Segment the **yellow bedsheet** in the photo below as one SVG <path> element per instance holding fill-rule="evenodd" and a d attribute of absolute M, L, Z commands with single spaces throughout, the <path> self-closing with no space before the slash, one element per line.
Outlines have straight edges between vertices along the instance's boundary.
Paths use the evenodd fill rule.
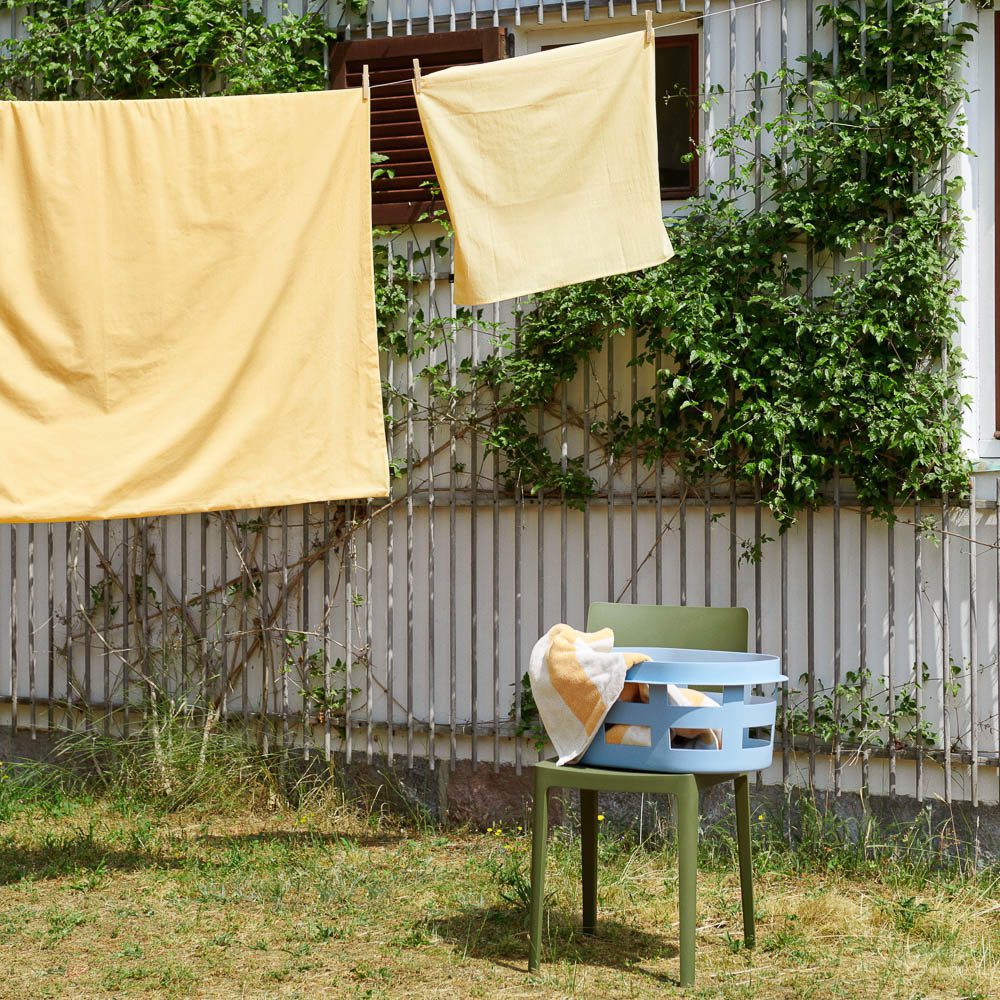
<path fill-rule="evenodd" d="M 185 100 L 0 103 L 0 521 L 40 521 L 150 515 L 386 495 L 388 479 L 374 315 L 370 222 L 369 106 L 356 91 Z"/>

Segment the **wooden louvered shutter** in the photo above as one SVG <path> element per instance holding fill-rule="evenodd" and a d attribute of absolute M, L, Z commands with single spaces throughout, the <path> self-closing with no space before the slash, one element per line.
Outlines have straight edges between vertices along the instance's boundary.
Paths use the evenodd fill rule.
<path fill-rule="evenodd" d="M 429 187 L 437 187 L 432 163 L 420 123 L 412 89 L 413 59 L 419 58 L 422 76 L 450 66 L 474 64 L 504 58 L 506 54 L 506 28 L 492 28 L 334 42 L 330 50 L 330 85 L 333 89 L 362 86 L 362 66 L 368 64 L 371 90 L 371 139 L 373 151 L 389 157 L 388 161 L 377 166 L 394 171 L 392 178 L 381 177 L 373 181 L 373 223 L 381 225 L 399 225 L 415 222 L 424 213 L 443 206 L 432 202 Z"/>

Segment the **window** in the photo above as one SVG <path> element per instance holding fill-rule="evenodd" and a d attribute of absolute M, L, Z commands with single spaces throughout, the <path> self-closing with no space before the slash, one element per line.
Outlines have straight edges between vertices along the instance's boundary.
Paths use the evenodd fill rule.
<path fill-rule="evenodd" d="M 698 66 L 699 35 L 659 36 L 656 40 L 655 64 L 657 107 L 657 126 L 661 195 L 666 200 L 696 196 L 698 189 L 698 165 L 696 156 L 686 163 L 683 158 L 692 151 L 698 140 L 699 83 Z"/>
<path fill-rule="evenodd" d="M 362 86 L 362 66 L 368 65 L 371 90 L 371 143 L 373 152 L 389 158 L 375 166 L 393 173 L 392 177 L 380 176 L 372 182 L 372 221 L 379 225 L 403 225 L 417 221 L 421 215 L 443 205 L 433 200 L 430 188 L 437 187 L 433 166 L 420 123 L 412 88 L 413 58 L 419 59 L 422 74 L 426 75 L 449 66 L 474 64 L 504 58 L 507 53 L 507 36 L 504 27 L 472 30 L 334 42 L 330 50 L 330 87 L 334 89 Z"/>
<path fill-rule="evenodd" d="M 698 194 L 698 158 L 694 155 L 689 163 L 683 158 L 694 151 L 698 135 L 699 85 L 698 66 L 699 36 L 695 34 L 657 37 L 655 56 L 655 81 L 658 152 L 661 197 L 665 200 L 683 199 Z M 554 44 L 542 46 L 542 51 L 562 47 Z"/>

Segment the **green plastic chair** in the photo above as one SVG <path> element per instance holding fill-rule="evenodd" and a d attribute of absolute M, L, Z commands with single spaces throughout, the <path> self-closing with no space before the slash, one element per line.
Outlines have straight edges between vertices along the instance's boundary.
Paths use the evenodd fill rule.
<path fill-rule="evenodd" d="M 700 793 L 704 788 L 730 780 L 734 783 L 744 938 L 745 947 L 752 948 L 755 940 L 748 776 L 744 774 L 659 774 L 573 766 L 557 767 L 553 762 L 543 761 L 534 765 L 534 802 L 532 814 L 532 852 L 529 972 L 538 968 L 541 955 L 545 870 L 548 836 L 548 791 L 553 788 L 579 788 L 582 842 L 583 933 L 596 934 L 597 923 L 598 795 L 603 791 L 667 794 L 676 797 L 676 837 L 679 873 L 680 986 L 693 986 L 695 973 L 696 891 Z M 740 652 L 747 651 L 748 617 L 747 609 L 633 605 L 598 603 L 589 607 L 587 631 L 612 627 L 618 645 L 722 650 Z"/>

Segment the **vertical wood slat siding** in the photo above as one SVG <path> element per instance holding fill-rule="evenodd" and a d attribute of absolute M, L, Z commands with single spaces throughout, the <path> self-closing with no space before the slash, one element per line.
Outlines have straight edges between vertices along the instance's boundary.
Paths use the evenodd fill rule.
<path fill-rule="evenodd" d="M 922 762 L 922 773 L 933 777 L 944 764 L 952 774 L 951 789 L 944 794 L 960 801 L 977 793 L 982 801 L 992 800 L 997 751 L 995 726 L 989 710 L 996 705 L 996 693 L 992 686 L 992 669 L 981 661 L 976 647 L 991 640 L 982 638 L 983 618 L 994 622 L 997 614 L 996 574 L 976 575 L 973 553 L 996 548 L 996 504 L 992 500 L 978 511 L 974 534 L 968 523 L 968 508 L 949 505 L 947 522 L 942 522 L 937 510 L 928 504 L 918 512 L 900 511 L 897 527 L 891 530 L 881 522 L 869 522 L 862 516 L 862 524 L 870 527 L 862 536 L 862 558 L 853 564 L 860 573 L 861 615 L 859 620 L 863 644 L 857 664 L 862 671 L 870 664 L 884 664 L 891 634 L 887 616 L 892 608 L 897 618 L 905 613 L 907 619 L 916 622 L 925 603 L 944 602 L 948 615 L 938 623 L 934 615 L 928 616 L 936 633 L 938 648 L 947 653 L 938 671 L 942 694 L 934 697 L 937 704 L 943 699 L 949 703 L 948 713 L 941 713 L 934 703 L 922 707 L 922 714 L 938 728 L 945 725 L 948 736 L 939 742 L 937 752 Z M 777 649 L 775 623 L 780 616 L 784 638 L 781 643 L 793 679 L 809 661 L 806 629 L 816 644 L 812 674 L 815 694 L 830 681 L 831 647 L 824 636 L 827 627 L 823 603 L 817 594 L 803 606 L 810 580 L 821 580 L 821 552 L 825 552 L 838 514 L 836 506 L 832 511 L 821 508 L 814 514 L 815 563 L 808 565 L 808 532 L 803 536 L 804 526 L 783 537 L 779 551 L 771 544 L 764 545 L 761 567 L 738 567 L 737 592 L 741 597 L 749 592 L 750 579 L 762 571 L 770 581 L 775 558 L 783 555 L 781 615 L 769 596 L 769 587 L 762 587 L 765 596 L 761 614 L 762 648 Z M 500 673 L 509 671 L 511 641 L 516 642 L 521 664 L 536 632 L 531 616 L 514 631 L 510 641 L 497 633 L 498 606 L 495 602 L 491 629 L 481 631 L 479 664 L 482 682 L 492 687 L 489 712 L 480 704 L 478 721 L 481 735 L 491 734 L 489 756 L 482 749 L 481 757 L 497 764 L 498 736 L 503 735 L 499 756 L 503 757 L 510 729 L 505 721 L 512 708 L 508 698 L 498 699 L 496 683 Z M 918 584 L 927 577 L 915 565 L 912 586 L 898 577 L 904 564 L 899 560 L 900 545 L 889 542 L 892 535 L 912 530 L 913 546 L 917 545 L 922 529 L 918 522 L 928 513 L 953 535 L 943 542 L 939 584 L 928 591 Z M 276 513 L 283 541 L 277 551 L 277 561 L 268 558 L 268 586 L 278 595 L 297 599 L 293 584 L 284 582 L 293 575 L 287 570 L 301 558 L 301 539 L 307 538 L 300 509 L 286 508 Z M 30 666 L 27 632 L 20 626 L 28 617 L 30 606 L 25 599 L 31 574 L 47 558 L 40 545 L 31 553 L 25 543 L 28 525 L 13 532 L 20 537 L 14 551 L 16 580 L 14 589 L 19 601 L 12 628 L 16 636 L 21 685 Z M 136 674 L 159 683 L 160 648 L 158 610 L 150 594 L 143 609 L 141 592 L 128 598 L 129 618 L 138 618 L 142 627 L 132 647 L 132 657 L 152 666 Z M 630 493 L 619 493 L 613 506 L 613 539 L 618 548 L 629 547 L 633 521 L 643 537 L 657 525 L 649 519 L 656 509 L 656 495 L 645 490 L 634 501 Z M 85 725 L 91 724 L 87 714 L 80 714 L 87 700 L 85 661 L 87 645 L 95 643 L 100 650 L 106 641 L 119 647 L 115 634 L 109 635 L 100 615 L 90 609 L 90 621 L 81 625 L 77 615 L 76 662 L 85 666 L 72 685 L 72 714 Z M 272 671 L 269 688 L 282 699 L 278 715 L 282 729 L 295 729 L 296 742 L 305 744 L 312 740 L 313 729 L 305 725 L 312 718 L 299 692 L 291 683 L 292 676 L 277 678 Z M 172 547 L 175 531 L 157 532 L 151 528 L 144 537 L 141 531 L 130 545 L 130 552 L 150 556 L 148 580 L 160 580 L 156 559 L 165 555 L 169 558 L 165 573 L 174 579 L 162 588 L 177 591 L 179 564 Z M 412 724 L 407 718 L 407 727 L 425 733 L 429 719 L 421 699 L 428 686 L 427 659 L 407 648 L 404 655 L 398 643 L 394 643 L 408 678 L 412 677 L 416 704 Z M 346 591 L 340 591 L 315 575 L 311 583 L 324 595 L 323 599 L 341 610 L 332 630 L 347 650 L 354 649 L 348 642 L 355 577 L 351 577 Z M 574 531 L 567 534 L 566 574 L 543 575 L 543 593 L 559 594 L 578 571 L 584 541 Z M 508 574 L 515 568 L 501 561 L 499 545 L 506 546 L 509 536 L 504 525 L 502 538 L 494 535 L 489 572 L 492 593 L 508 588 L 513 580 Z M 234 630 L 242 628 L 243 618 L 227 601 L 230 633 L 222 632 L 215 638 L 209 637 L 207 663 L 217 663 L 210 671 L 221 671 L 221 658 L 211 651 L 225 644 L 232 650 L 239 644 Z M 355 726 L 382 728 L 389 718 L 380 711 L 368 711 L 366 696 L 353 700 L 352 720 Z M 758 517 L 758 509 L 751 497 L 741 496 L 737 506 L 737 531 L 744 537 Z M 908 647 L 913 656 L 910 663 L 919 664 L 917 638 L 903 633 L 895 636 L 894 671 L 906 660 Z M 922 780 L 922 775 L 904 778 L 902 753 L 897 753 L 897 774 L 888 773 L 888 781 L 895 781 L 895 794 L 913 795 L 919 791 L 914 782 Z M 95 671 L 89 697 L 95 709 L 93 719 L 99 719 L 111 699 L 106 685 Z M 426 493 L 413 493 L 414 536 L 426 531 L 428 506 Z M 795 759 L 801 747 L 790 727 L 785 727 L 785 750 L 790 780 L 794 780 Z M 655 600 L 654 581 L 640 573 L 635 577 L 638 601 Z M 463 695 L 448 721 L 454 723 L 458 734 L 470 732 Z M 498 494 L 498 525 L 506 523 L 502 511 L 510 509 L 509 504 L 541 506 L 534 502 Z M 83 582 L 83 547 L 74 528 L 73 535 L 77 555 L 69 559 L 74 575 Z M 950 664 L 953 659 L 960 664 L 960 691 L 957 699 L 945 693 L 945 687 L 951 683 Z M 367 587 L 363 594 L 366 603 L 373 602 L 372 619 L 375 623 L 384 617 L 386 605 Z M 209 518 L 208 551 L 221 553 L 221 543 L 216 533 L 222 526 L 221 520 Z M 729 518 L 710 518 L 710 530 L 721 539 L 731 535 Z M 469 681 L 468 661 L 461 657 L 451 665 L 461 687 Z M 659 501 L 669 522 L 677 511 L 678 498 L 661 496 Z M 413 572 L 418 578 L 427 568 L 428 552 L 414 552 Z M 354 553 L 348 549 L 334 567 L 345 578 Z M 469 563 L 464 559 L 466 573 L 459 563 L 456 582 L 459 590 L 467 589 Z M 380 654 L 370 664 L 377 683 L 381 683 L 385 662 Z M 414 645 L 419 653 L 427 636 L 417 615 Z M 545 519 L 555 525 L 562 516 L 561 505 L 549 504 Z M 583 611 L 574 594 L 568 601 L 569 617 L 580 620 Z M 979 760 L 977 787 L 973 787 L 963 775 L 970 774 L 969 763 Z M 606 501 L 602 497 L 590 505 L 592 517 L 606 514 Z M 57 605 L 55 611 L 57 641 L 62 645 L 63 613 Z M 901 691 L 909 690 L 908 677 L 895 672 L 892 683 Z M 820 777 L 818 760 L 829 751 L 827 747 L 815 747 L 814 780 Z M 47 700 L 49 690 L 42 680 L 44 673 L 37 672 L 38 698 Z M 23 705 L 20 726 L 30 732 L 30 704 Z M 307 609 L 299 608 L 292 628 L 308 626 L 308 619 L 302 618 Z M 45 662 L 49 652 L 38 644 L 33 650 L 37 663 Z M 103 538 L 100 550 L 91 556 L 94 566 L 105 564 Z M 468 500 L 457 499 L 452 509 L 459 513 L 469 511 Z M 664 576 L 672 575 L 673 557 L 663 558 Z M 866 693 L 875 698 L 879 667 Z M 879 610 L 879 595 L 893 592 L 893 598 Z M 619 589 L 631 590 L 633 579 L 631 573 L 628 580 L 618 580 Z M 86 598 L 83 587 L 72 601 L 73 608 Z M 768 519 L 764 529 L 770 534 L 776 530 L 766 512 L 760 512 Z M 667 600 L 675 599 L 661 578 L 660 585 Z M 63 669 L 62 656 L 56 652 L 57 678 Z M 445 619 L 446 630 L 453 631 L 459 621 Z M 866 535 L 877 530 L 877 537 L 868 545 L 864 545 Z M 38 728 L 45 725 L 45 712 L 37 712 Z M 875 602 L 870 616 L 865 606 L 866 597 Z M 960 631 L 952 625 L 959 614 L 964 625 Z M 303 527 L 302 531 L 285 530 L 285 523 Z M 163 687 L 172 691 L 173 680 L 167 675 Z M 378 547 L 368 558 L 379 564 Z M 833 587 L 843 586 L 835 569 Z M 135 705 L 140 705 L 141 690 L 133 695 Z M 817 701 L 801 700 L 806 710 Z M 281 647 L 281 632 L 275 636 L 275 646 Z M 493 485 L 486 488 L 493 506 Z M 142 576 L 137 574 L 136 586 L 142 588 Z M 91 583 L 99 582 L 92 567 Z M 879 756 L 877 746 L 873 748 L 873 760 Z M 333 745 L 345 749 L 343 739 Z M 235 568 L 237 581 L 243 569 Z M 280 690 L 275 692 L 274 681 L 279 681 Z M 631 470 L 621 470 L 630 480 Z M 216 589 L 222 588 L 225 581 L 220 579 Z M 885 557 L 895 549 L 892 561 Z M 903 601 L 911 601 L 909 609 L 902 605 Z M 349 651 L 345 658 L 349 663 L 353 657 Z M 674 546 L 677 539 L 663 543 Z M 893 587 L 893 567 L 897 577 Z M 35 611 L 36 622 L 41 611 Z M 115 675 L 119 665 L 114 662 Z"/>

